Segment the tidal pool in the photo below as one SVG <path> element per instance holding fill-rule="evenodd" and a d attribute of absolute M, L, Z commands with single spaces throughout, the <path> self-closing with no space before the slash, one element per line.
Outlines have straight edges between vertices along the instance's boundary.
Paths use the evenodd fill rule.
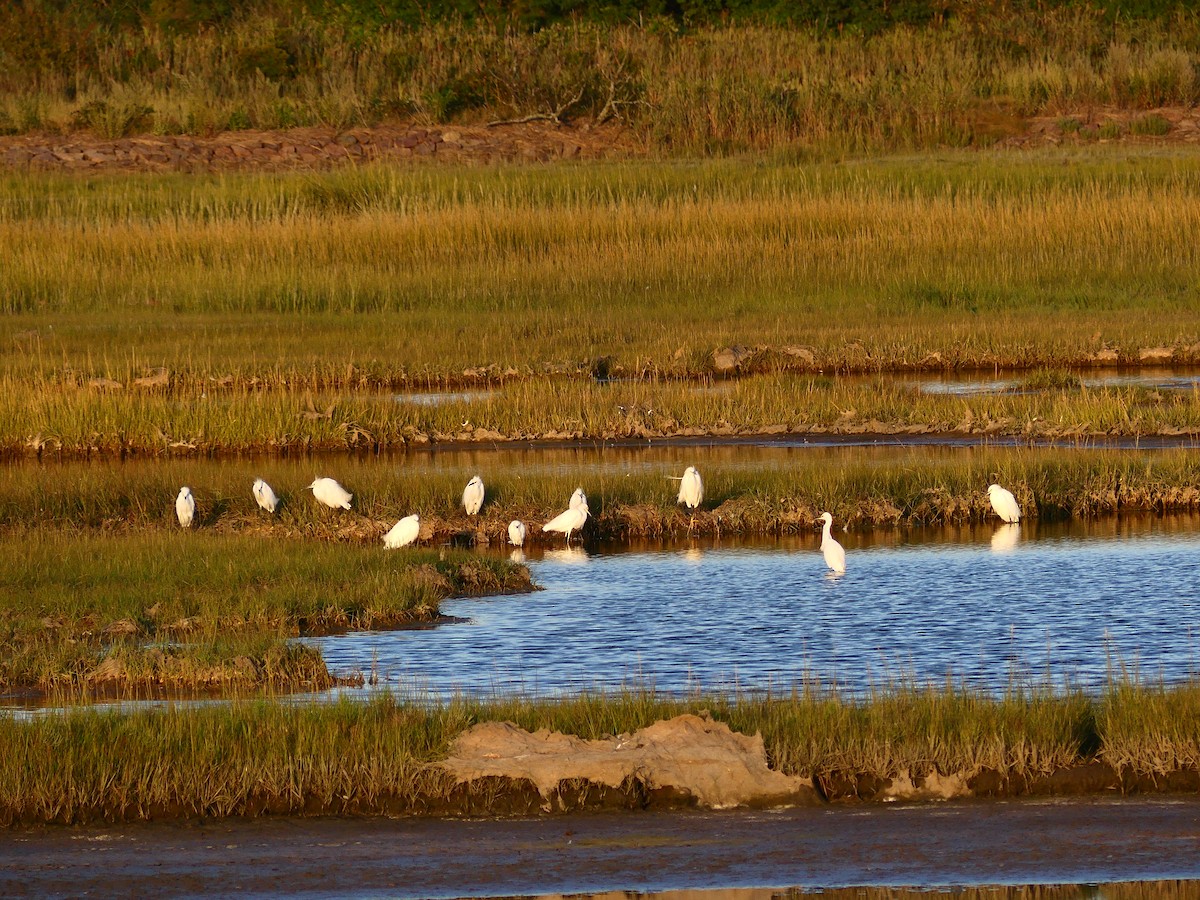
<path fill-rule="evenodd" d="M 482 696 L 517 693 L 545 696 L 586 690 L 643 687 L 673 693 L 783 691 L 810 681 L 858 695 L 899 680 L 962 684 L 998 692 L 1011 685 L 1099 688 L 1112 676 L 1180 681 L 1196 674 L 1200 613 L 1200 524 L 1195 517 L 1117 519 L 1094 524 L 997 526 L 836 534 L 848 551 L 847 574 L 838 578 L 825 570 L 814 534 L 758 543 L 699 541 L 683 546 L 557 549 L 529 555 L 528 562 L 541 591 L 533 594 L 446 601 L 443 612 L 462 621 L 422 630 L 355 633 L 314 639 L 335 674 L 363 672 L 376 686 L 440 699 L 459 693 Z"/>

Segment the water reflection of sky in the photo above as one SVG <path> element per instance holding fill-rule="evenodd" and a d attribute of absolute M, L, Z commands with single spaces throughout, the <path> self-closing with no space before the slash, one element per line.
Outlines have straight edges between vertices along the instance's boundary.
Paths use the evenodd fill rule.
<path fill-rule="evenodd" d="M 839 534 L 848 551 L 848 573 L 839 579 L 827 576 L 813 537 L 773 545 L 675 548 L 612 553 L 550 552 L 528 561 L 543 591 L 529 595 L 446 602 L 444 612 L 470 621 L 429 630 L 335 636 L 318 640 L 333 671 L 374 670 L 386 685 L 431 694 L 547 693 L 648 684 L 660 690 L 782 690 L 812 676 L 856 693 L 901 677 L 1002 689 L 1011 682 L 1099 687 L 1111 673 L 1136 672 L 1145 677 L 1179 680 L 1196 673 L 1200 615 L 1200 532 L 1170 531 L 1148 521 L 1097 535 L 1029 526 L 1013 531 L 973 529 L 968 540 L 874 542 Z"/>

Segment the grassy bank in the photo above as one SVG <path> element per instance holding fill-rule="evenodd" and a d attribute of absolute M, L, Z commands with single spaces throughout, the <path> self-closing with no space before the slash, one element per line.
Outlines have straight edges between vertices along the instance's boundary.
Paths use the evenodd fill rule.
<path fill-rule="evenodd" d="M 35 380 L 36 396 L 57 401 L 53 388 L 109 378 L 136 392 L 132 381 L 161 366 L 190 391 L 276 387 L 299 390 L 494 380 L 540 374 L 693 376 L 714 371 L 713 350 L 732 345 L 775 348 L 746 367 L 831 371 L 1061 366 L 1139 360 L 1147 348 L 1164 347 L 1180 361 L 1196 361 L 1200 339 L 1195 320 L 1200 161 L 1188 151 L 1106 149 L 1013 156 L 955 155 L 802 166 L 709 163 L 435 171 L 376 168 L 317 175 L 103 177 L 87 181 L 40 175 L 0 176 L 0 307 L 6 312 L 3 374 Z"/>
<path fill-rule="evenodd" d="M 289 640 L 300 634 L 393 626 L 435 618 L 440 600 L 453 595 L 529 589 L 528 572 L 508 563 L 452 551 L 395 553 L 308 540 L 247 534 L 190 534 L 155 532 L 115 535 L 84 531 L 22 528 L 6 530 L 0 543 L 0 640 L 7 649 L 0 662 L 0 688 L 10 691 L 128 691 L 327 687 L 333 682 L 318 651 Z"/>
<path fill-rule="evenodd" d="M 0 819 L 9 822 L 121 821 L 273 813 L 433 814 L 467 810 L 480 816 L 510 811 L 519 786 L 493 783 L 456 788 L 449 775 L 429 764 L 445 757 L 451 740 L 476 721 L 510 721 L 528 729 L 547 728 L 590 738 L 629 732 L 669 716 L 702 710 L 739 732 L 762 733 L 771 765 L 787 773 L 813 776 L 819 784 L 916 777 L 935 771 L 972 778 L 987 772 L 1032 791 L 1053 789 L 1046 778 L 1073 767 L 1097 763 L 1116 773 L 1128 789 L 1153 789 L 1157 778 L 1200 766 L 1200 693 L 1195 686 L 1151 687 L 1116 685 L 1100 697 L 1020 691 L 996 700 L 956 689 L 897 689 L 858 703 L 821 692 L 804 692 L 772 699 L 667 699 L 649 694 L 586 697 L 557 701 L 462 701 L 438 708 L 384 699 L 368 702 L 299 707 L 262 702 L 196 709 L 179 708 L 124 714 L 83 710 L 22 721 L 0 718 L 0 746 L 7 748 L 0 766 Z"/>
<path fill-rule="evenodd" d="M 18 539 L 34 525 L 56 533 L 145 534 L 171 548 L 205 547 L 210 533 L 300 549 L 303 539 L 378 547 L 382 535 L 404 514 L 420 513 L 423 542 L 470 541 L 480 534 L 496 544 L 504 542 L 508 522 L 517 517 L 535 527 L 561 512 L 575 486 L 586 489 L 592 516 L 584 531 L 590 538 L 629 539 L 687 533 L 763 534 L 807 531 L 821 511 L 830 510 L 839 521 L 859 525 L 935 525 L 980 521 L 992 517 L 985 487 L 997 479 L 1014 491 L 1027 519 L 1090 518 L 1124 513 L 1186 511 L 1200 508 L 1200 466 L 1191 450 L 1131 451 L 929 448 L 766 450 L 733 446 L 652 451 L 541 451 L 525 453 L 462 453 L 390 458 L 277 459 L 132 463 L 30 464 L 0 468 L 0 528 Z M 706 501 L 693 518 L 676 508 L 677 483 L 667 480 L 689 464 L 699 466 L 706 485 Z M 335 475 L 354 496 L 352 511 L 330 510 L 317 504 L 305 487 L 318 475 Z M 196 497 L 200 535 L 180 534 L 172 504 L 180 486 L 188 484 Z M 483 476 L 488 495 L 480 516 L 467 518 L 460 501 L 464 485 L 475 473 Z M 256 477 L 266 478 L 284 501 L 274 518 L 258 509 L 249 488 Z M 533 526 L 530 541 L 547 538 Z M 321 550 L 334 555 L 350 550 L 333 547 Z"/>
<path fill-rule="evenodd" d="M 564 119 L 621 119 L 642 143 L 661 153 L 848 151 L 990 144 L 1023 129 L 1023 115 L 1067 115 L 1107 105 L 1146 110 L 1143 134 L 1160 134 L 1150 112 L 1166 104 L 1192 106 L 1200 93 L 1191 57 L 1200 38 L 1200 20 L 1183 4 L 1159 3 L 1154 16 L 1111 13 L 1098 4 L 1020 4 L 989 2 L 922 4 L 916 27 L 887 27 L 906 18 L 899 3 L 772 5 L 757 15 L 743 3 L 732 10 L 689 3 L 679 21 L 656 17 L 642 7 L 609 10 L 606 21 L 586 20 L 586 6 L 536 32 L 523 27 L 522 14 L 538 16 L 529 5 L 480 13 L 479 21 L 437 20 L 435 10 L 409 8 L 413 20 L 398 22 L 395 4 L 142 4 L 59 4 L 32 0 L 0 10 L 0 31 L 11 36 L 0 56 L 0 131 L 89 129 L 115 137 L 141 132 L 186 133 L 317 124 L 342 128 L 404 118 L 432 122 L 483 122 L 534 115 Z M 1111 136 L 1089 121 L 1081 130 L 1095 138 Z M 791 27 L 763 23 L 792 19 Z M 557 4 L 547 14 L 564 16 Z"/>

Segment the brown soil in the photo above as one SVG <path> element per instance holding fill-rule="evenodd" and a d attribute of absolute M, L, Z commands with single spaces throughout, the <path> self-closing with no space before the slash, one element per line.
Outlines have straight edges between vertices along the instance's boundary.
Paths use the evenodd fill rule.
<path fill-rule="evenodd" d="M 0 167 L 83 172 L 120 171 L 269 171 L 314 170 L 386 160 L 422 163 L 480 164 L 645 157 L 652 152 L 641 137 L 616 124 L 534 122 L 493 126 L 393 124 L 339 131 L 325 128 L 302 128 L 279 131 L 242 131 L 196 136 L 146 135 L 109 139 L 82 132 L 66 134 L 44 133 L 0 137 Z M 1024 119 L 1007 115 L 998 146 L 1024 148 L 1123 141 L 1144 144 L 1200 144 L 1200 108 L 1166 107 L 1152 110 L 1102 108 Z M 1163 134 L 1137 134 L 1149 130 L 1163 130 Z"/>
<path fill-rule="evenodd" d="M 342 131 L 319 128 L 306 128 L 283 131 L 250 131 L 226 132 L 211 136 L 140 136 L 109 140 L 86 133 L 40 134 L 0 137 L 0 167 L 83 172 L 120 171 L 270 171 L 315 170 L 380 161 L 474 164 L 615 158 L 640 155 L 639 145 L 627 131 L 616 125 L 568 127 L 543 122 L 492 127 L 392 125 Z"/>
<path fill-rule="evenodd" d="M 485 896 L 608 891 L 679 891 L 674 899 L 730 897 L 757 900 L 786 896 L 779 887 L 831 888 L 867 885 L 990 885 L 977 893 L 954 889 L 959 896 L 997 900 L 1047 900 L 1097 896 L 1058 888 L 1004 888 L 995 885 L 1066 884 L 1200 877 L 1200 801 L 1190 798 L 927 804 L 708 813 L 690 812 L 544 817 L 511 820 L 333 819 L 274 818 L 167 825 L 12 830 L 0 844 L 0 896 Z M 1123 893 L 1105 889 L 1102 896 L 1116 898 L 1195 897 L 1195 885 L 1169 881 Z M 834 897 L 907 898 L 905 890 L 867 891 L 835 891 Z M 732 886 L 775 890 L 715 892 Z"/>

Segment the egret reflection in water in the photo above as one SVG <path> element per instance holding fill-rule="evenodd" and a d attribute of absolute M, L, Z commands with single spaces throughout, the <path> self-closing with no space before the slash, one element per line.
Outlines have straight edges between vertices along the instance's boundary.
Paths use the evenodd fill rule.
<path fill-rule="evenodd" d="M 993 554 L 1007 554 L 1014 551 L 1020 541 L 1020 524 L 1013 523 L 999 526 L 992 535 L 990 547 Z"/>

